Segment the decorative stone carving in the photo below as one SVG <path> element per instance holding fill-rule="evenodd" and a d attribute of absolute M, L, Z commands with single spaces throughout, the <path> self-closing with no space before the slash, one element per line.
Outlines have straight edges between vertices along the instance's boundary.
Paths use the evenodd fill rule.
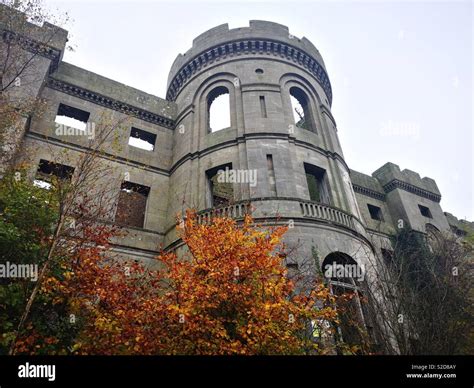
<path fill-rule="evenodd" d="M 174 121 L 170 119 L 142 109 L 130 105 L 99 94 L 56 79 L 50 78 L 48 81 L 48 87 L 62 92 L 94 103 L 138 118 L 142 120 L 168 128 L 173 129 L 175 125 Z"/>
<path fill-rule="evenodd" d="M 409 183 L 398 180 L 395 179 L 383 186 L 385 192 L 388 193 L 393 190 L 398 188 L 399 189 L 407 191 L 414 194 L 431 200 L 439 203 L 441 199 L 441 195 L 433 193 L 410 184 Z"/>

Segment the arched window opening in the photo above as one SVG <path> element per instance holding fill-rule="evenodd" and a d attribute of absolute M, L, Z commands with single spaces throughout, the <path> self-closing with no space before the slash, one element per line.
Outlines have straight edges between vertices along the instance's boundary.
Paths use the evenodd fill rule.
<path fill-rule="evenodd" d="M 300 89 L 296 87 L 290 87 L 290 98 L 292 107 L 292 111 L 296 126 L 300 128 L 316 132 L 315 126 L 313 121 L 311 112 L 310 107 L 309 100 L 305 92 Z"/>
<path fill-rule="evenodd" d="M 341 286 L 348 288 L 357 289 L 364 276 L 363 270 L 351 256 L 341 252 L 335 252 L 328 255 L 323 261 L 322 268 L 323 273 L 330 283 L 341 283 Z"/>
<path fill-rule="evenodd" d="M 335 295 L 340 297 L 337 301 L 337 308 L 339 312 L 340 323 L 336 328 L 336 340 L 344 342 L 350 345 L 356 345 L 363 343 L 363 333 L 366 328 L 364 316 L 364 310 L 366 310 L 362 304 L 367 302 L 361 302 L 362 296 L 361 286 L 365 275 L 364 270 L 357 262 L 348 255 L 341 252 L 335 252 L 328 255 L 323 262 L 322 267 L 323 275 L 327 278 L 331 292 Z"/>
<path fill-rule="evenodd" d="M 231 126 L 230 115 L 230 94 L 228 89 L 224 86 L 220 86 L 212 90 L 209 94 L 207 100 L 208 126 L 208 132 L 215 132 L 222 129 L 227 128 Z"/>

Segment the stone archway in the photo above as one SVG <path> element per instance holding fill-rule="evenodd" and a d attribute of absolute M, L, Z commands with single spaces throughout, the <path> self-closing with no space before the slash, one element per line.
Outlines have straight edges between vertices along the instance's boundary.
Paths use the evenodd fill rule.
<path fill-rule="evenodd" d="M 363 334 L 367 329 L 365 315 L 367 310 L 364 305 L 365 304 L 363 290 L 365 286 L 365 269 L 356 262 L 352 257 L 345 253 L 341 252 L 332 252 L 325 257 L 322 264 L 322 272 L 328 283 L 331 293 L 339 297 L 337 300 L 337 307 L 340 311 L 339 317 L 341 322 L 336 328 L 336 341 L 341 341 L 351 345 L 360 344 L 363 340 Z"/>

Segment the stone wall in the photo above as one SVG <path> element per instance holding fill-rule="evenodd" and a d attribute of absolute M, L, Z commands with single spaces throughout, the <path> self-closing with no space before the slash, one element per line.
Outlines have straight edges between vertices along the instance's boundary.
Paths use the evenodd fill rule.
<path fill-rule="evenodd" d="M 157 97 L 62 61 L 68 32 L 60 29 L 51 46 L 52 51 L 39 54 L 33 72 L 38 79 L 33 94 L 48 101 L 47 110 L 40 116 L 34 117 L 26 129 L 24 121 L 14 133 L 19 140 L 12 152 L 31 163 L 30 177 L 34 177 L 40 159 L 50 160 L 66 149 L 71 153 L 72 165 L 79 154 L 88 150 L 89 142 L 85 136 L 71 136 L 58 133 L 55 118 L 60 103 L 89 112 L 88 124 L 100 129 L 104 119 L 122 122 L 105 146 L 104 160 L 112 165 L 116 173 L 106 179 L 118 202 L 121 183 L 125 180 L 150 188 L 142 228 L 130 228 L 130 236 L 117 242 L 117 249 L 127 255 L 151 257 L 161 243 L 166 247 L 177 247 L 179 243 L 174 226 L 176 215 L 188 207 L 203 211 L 209 208 L 210 193 L 207 171 L 229 164 L 235 169 L 256 171 L 256 186 L 244 181 L 233 185 L 233 203 L 252 202 L 257 219 L 272 223 L 277 214 L 280 220 L 295 221 L 299 227 L 289 232 L 287 239 L 300 242 L 302 256 L 308 256 L 313 245 L 320 247 L 323 254 L 339 249 L 351 256 L 351 246 L 362 245 L 373 255 L 378 255 L 382 243 L 372 243 L 373 235 L 383 239 L 395 232 L 399 220 L 422 232 L 428 222 L 443 231 L 451 227 L 439 205 L 441 196 L 434 180 L 421 177 L 416 173 L 388 162 L 370 176 L 348 169 L 338 138 L 336 121 L 331 112 L 332 89 L 322 56 L 310 41 L 292 35 L 286 26 L 264 21 L 251 21 L 248 27 L 231 29 L 225 24 L 207 31 L 195 38 L 190 49 L 176 58 L 169 73 L 167 99 Z M 209 96 L 217 87 L 229 90 L 231 127 L 212 133 L 208 132 Z M 330 199 L 329 208 L 310 204 L 304 164 L 323 169 Z M 293 87 L 305 94 L 313 130 L 298 128 L 293 117 L 290 96 Z M 127 144 L 132 126 L 157 136 L 154 151 L 146 151 Z M 32 43 L 54 27 L 46 24 L 42 27 L 30 25 L 25 31 Z M 368 210 L 368 204 L 380 208 L 384 219 L 375 221 Z M 431 219 L 421 215 L 418 204 L 430 209 Z M 268 170 L 267 155 L 272 155 L 273 172 Z M 8 30 L 9 26 L 2 20 L 1 29 Z M 269 175 L 275 176 L 275 187 L 270 182 Z M 266 113 L 262 115 L 262 97 Z M 325 244 L 332 248 L 321 248 Z"/>

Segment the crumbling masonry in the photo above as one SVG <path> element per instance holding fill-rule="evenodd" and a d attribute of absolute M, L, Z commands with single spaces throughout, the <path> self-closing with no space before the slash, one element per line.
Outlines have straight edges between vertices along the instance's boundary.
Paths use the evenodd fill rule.
<path fill-rule="evenodd" d="M 126 257 L 140 258 L 145 261 L 153 261 L 161 243 L 166 250 L 180 247 L 175 228 L 176 214 L 183 210 L 183 205 L 195 207 L 202 220 L 216 212 L 238 218 L 250 211 L 257 222 L 292 225 L 285 237 L 287 244 L 297 246 L 297 254 L 289 259 L 289 267 L 296 268 L 316 251 L 321 267 L 325 261 L 343 257 L 361 263 L 391 250 L 389 236 L 394 234 L 400 222 L 420 232 L 461 230 L 460 221 L 442 210 L 440 203 L 441 196 L 435 181 L 410 170 L 402 170 L 393 163 L 384 164 L 370 176 L 350 169 L 345 160 L 338 138 L 336 121 L 331 113 L 332 89 L 322 55 L 308 39 L 293 37 L 285 26 L 265 21 L 250 21 L 249 27 L 229 29 L 227 24 L 218 26 L 196 37 L 190 49 L 176 58 L 169 73 L 166 99 L 154 96 L 62 61 L 68 32 L 62 29 L 49 44 L 49 49 L 40 51 L 35 61 L 35 74 L 41 78 L 34 85 L 34 94 L 49 101 L 43 116 L 24 121 L 16 149 L 5 150 L 5 154 L 27 154 L 33 158 L 32 177 L 44 174 L 53 153 L 65 148 L 77 155 L 85 150 L 85 136 L 64 136 L 56 131 L 57 116 L 66 116 L 84 123 L 94 123 L 105 109 L 116 118 L 128 116 L 130 125 L 120 133 L 120 150 L 109 149 L 114 165 L 124 178 L 117 180 L 115 221 L 127 227 L 129 234 L 115 243 L 114 250 Z M 230 109 L 230 126 L 219 130 L 210 129 L 211 106 L 220 96 L 227 96 Z M 255 171 L 255 182 L 219 182 L 219 170 Z M 32 34 L 25 37 L 25 50 L 36 51 L 35 34 L 54 26 L 46 24 L 41 27 L 31 25 Z M 299 103 L 301 120 L 294 120 L 291 97 Z M 140 139 L 150 145 L 147 150 L 129 144 L 131 138 Z M 4 40 L 9 31 L 2 31 Z"/>

